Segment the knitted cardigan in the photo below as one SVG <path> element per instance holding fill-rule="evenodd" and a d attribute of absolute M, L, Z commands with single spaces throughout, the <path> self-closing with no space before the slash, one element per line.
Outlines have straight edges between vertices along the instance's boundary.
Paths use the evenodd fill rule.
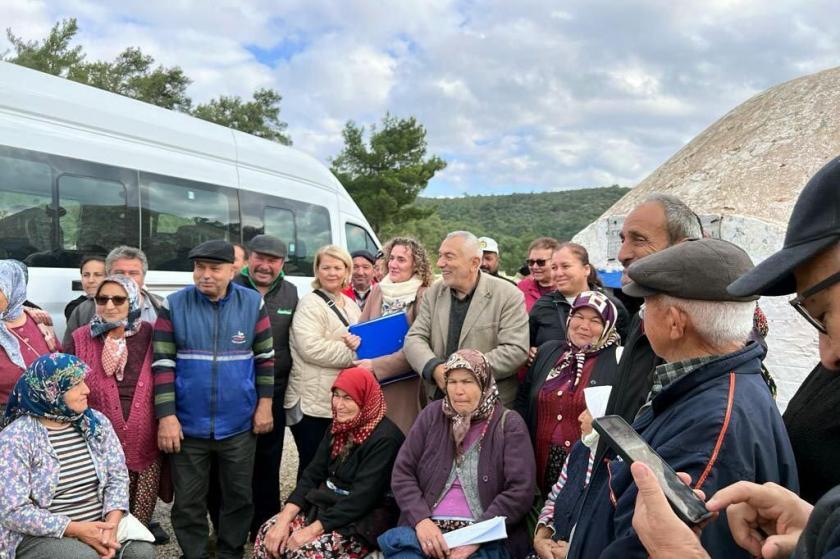
<path fill-rule="evenodd" d="M 159 455 L 157 443 L 157 422 L 154 411 L 154 390 L 151 366 L 152 360 L 151 337 L 135 388 L 128 419 L 124 418 L 117 384 L 116 377 L 106 375 L 102 366 L 101 357 L 104 341 L 103 336 L 91 337 L 89 325 L 85 325 L 73 333 L 76 355 L 91 367 L 85 379 L 90 390 L 89 401 L 90 407 L 103 413 L 111 422 L 123 448 L 128 469 L 134 472 L 141 472 L 153 463 Z M 143 323 L 141 328 L 151 328 L 149 324 Z"/>

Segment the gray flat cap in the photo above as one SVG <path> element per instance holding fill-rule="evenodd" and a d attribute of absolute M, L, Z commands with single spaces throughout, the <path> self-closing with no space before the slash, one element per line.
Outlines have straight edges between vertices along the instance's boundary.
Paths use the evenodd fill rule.
<path fill-rule="evenodd" d="M 677 298 L 712 301 L 755 301 L 759 295 L 735 296 L 728 293 L 727 286 L 739 277 L 751 270 L 754 266 L 750 258 L 744 250 L 729 242 L 716 239 L 689 240 L 648 256 L 631 264 L 627 271 L 627 276 L 633 281 L 623 286 L 622 292 L 634 297 L 647 297 L 659 294 L 666 294 Z"/>
<path fill-rule="evenodd" d="M 285 243 L 277 237 L 265 234 L 261 234 L 252 238 L 248 245 L 250 251 L 268 255 L 280 258 L 286 258 L 287 254 L 287 249 Z"/>

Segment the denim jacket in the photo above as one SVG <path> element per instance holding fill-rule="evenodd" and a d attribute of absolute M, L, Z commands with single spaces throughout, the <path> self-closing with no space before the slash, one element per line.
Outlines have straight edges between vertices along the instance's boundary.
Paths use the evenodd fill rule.
<path fill-rule="evenodd" d="M 60 462 L 49 440 L 47 430 L 35 417 L 22 416 L 0 432 L 0 525 L 0 559 L 14 558 L 16 548 L 25 535 L 61 538 L 70 522 L 70 517 L 51 513 L 48 508 L 54 496 L 59 480 Z M 88 444 L 99 481 L 99 497 L 103 505 L 103 517 L 113 510 L 127 511 L 129 506 L 129 485 L 128 474 L 121 445 L 110 423 L 104 415 L 95 411 L 103 433 L 101 440 L 92 440 Z"/>

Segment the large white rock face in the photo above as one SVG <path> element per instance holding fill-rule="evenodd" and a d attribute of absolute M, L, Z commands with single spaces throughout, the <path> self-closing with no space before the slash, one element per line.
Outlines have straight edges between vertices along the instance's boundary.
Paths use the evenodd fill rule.
<path fill-rule="evenodd" d="M 712 236 L 731 241 L 743 247 L 757 264 L 781 247 L 790 213 L 801 189 L 812 175 L 828 161 L 840 154 L 840 68 L 834 68 L 775 86 L 741 104 L 696 137 L 620 200 L 603 215 L 576 236 L 575 240 L 588 248 L 592 261 L 600 267 L 613 265 L 619 246 L 618 234 L 625 215 L 647 196 L 655 192 L 663 192 L 679 197 L 701 216 L 707 230 Z M 783 410 L 803 379 L 818 361 L 816 332 L 796 314 L 783 298 L 763 298 L 760 302 L 770 322 L 769 351 L 766 363 L 780 386 L 779 405 Z"/>

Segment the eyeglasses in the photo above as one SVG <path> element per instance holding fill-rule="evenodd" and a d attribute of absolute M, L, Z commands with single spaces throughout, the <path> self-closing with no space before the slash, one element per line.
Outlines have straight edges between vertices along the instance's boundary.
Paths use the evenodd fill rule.
<path fill-rule="evenodd" d="M 533 267 L 535 266 L 542 267 L 546 265 L 547 259 L 528 259 L 527 258 L 526 263 L 529 267 Z"/>
<path fill-rule="evenodd" d="M 97 305 L 104 306 L 110 301 L 117 307 L 121 306 L 126 303 L 129 297 L 123 296 L 95 296 L 94 298 Z"/>
<path fill-rule="evenodd" d="M 791 306 L 796 310 L 813 326 L 822 334 L 827 334 L 827 330 L 824 323 L 820 320 L 812 316 L 806 308 L 804 304 L 807 299 L 835 284 L 840 282 L 840 272 L 832 275 L 803 292 L 803 293 L 790 301 Z"/>

